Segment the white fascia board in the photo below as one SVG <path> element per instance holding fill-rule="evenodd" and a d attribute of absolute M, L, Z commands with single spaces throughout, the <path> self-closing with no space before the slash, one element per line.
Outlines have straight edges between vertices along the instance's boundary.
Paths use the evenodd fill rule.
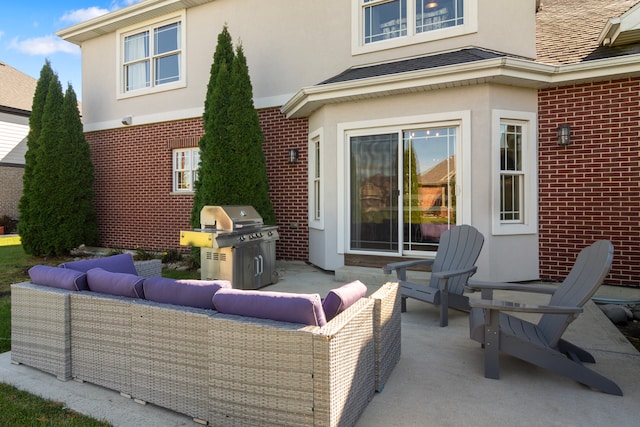
<path fill-rule="evenodd" d="M 515 58 L 499 58 L 457 65 L 348 81 L 302 88 L 280 109 L 288 117 L 306 117 L 322 105 L 339 102 L 350 99 L 364 99 L 401 93 L 421 91 L 492 82 L 524 87 L 541 88 L 605 78 L 618 78 L 624 76 L 640 75 L 640 54 L 559 66 L 546 64 Z"/>

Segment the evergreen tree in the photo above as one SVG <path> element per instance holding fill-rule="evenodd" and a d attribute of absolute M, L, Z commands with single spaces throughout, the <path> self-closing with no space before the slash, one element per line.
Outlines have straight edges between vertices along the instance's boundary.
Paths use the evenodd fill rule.
<path fill-rule="evenodd" d="M 253 103 L 253 95 L 249 72 L 242 46 L 238 45 L 231 73 L 231 91 L 229 101 L 229 134 L 231 169 L 227 178 L 230 189 L 228 196 L 231 204 L 248 204 L 253 205 L 263 218 L 264 222 L 268 224 L 275 224 L 275 217 L 269 195 L 269 190 L 265 158 L 262 145 L 264 139 L 258 116 Z"/>
<path fill-rule="evenodd" d="M 97 235 L 95 215 L 93 208 L 93 168 L 91 164 L 89 149 L 83 134 L 75 93 L 70 84 L 64 96 L 57 75 L 51 71 L 50 65 L 47 61 L 40 76 L 45 76 L 38 82 L 33 108 L 37 113 L 31 116 L 28 149 L 25 159 L 29 166 L 29 175 L 25 177 L 25 184 L 21 204 L 20 233 L 23 247 L 27 253 L 40 256 L 65 254 L 82 243 L 93 244 Z M 48 85 L 45 93 L 44 83 Z"/>
<path fill-rule="evenodd" d="M 34 249 L 32 246 L 35 242 L 32 241 L 33 232 L 37 232 L 38 227 L 33 217 L 30 202 L 32 190 L 34 186 L 34 172 L 37 168 L 37 160 L 38 144 L 41 128 L 42 116 L 50 82 L 55 76 L 54 72 L 48 59 L 41 70 L 39 79 L 37 83 L 32 104 L 32 109 L 29 121 L 30 128 L 27 138 L 27 150 L 25 154 L 25 166 L 23 176 L 23 194 L 19 202 L 20 221 L 19 224 L 19 232 L 24 250 L 28 253 L 33 253 Z"/>
<path fill-rule="evenodd" d="M 218 43 L 213 58 L 204 109 L 203 120 L 204 134 L 199 143 L 200 153 L 200 162 L 198 170 L 198 177 L 194 186 L 194 201 L 191 216 L 191 225 L 195 228 L 200 226 L 200 211 L 204 206 L 214 204 L 221 205 L 220 193 L 225 190 L 219 187 L 225 183 L 221 179 L 221 175 L 226 168 L 225 155 L 225 148 L 227 144 L 228 109 L 230 78 L 230 71 L 233 61 L 234 55 L 231 37 L 225 24 L 222 31 L 218 36 Z"/>
<path fill-rule="evenodd" d="M 64 239 L 61 246 L 63 252 L 83 244 L 92 245 L 97 242 L 97 221 L 93 203 L 94 199 L 93 184 L 94 180 L 90 149 L 83 132 L 83 127 L 78 109 L 78 101 L 73 87 L 69 84 L 65 93 L 62 108 L 62 118 L 64 125 L 60 148 L 63 156 L 59 164 L 61 185 L 58 197 L 60 215 L 62 219 L 60 226 L 60 234 Z"/>

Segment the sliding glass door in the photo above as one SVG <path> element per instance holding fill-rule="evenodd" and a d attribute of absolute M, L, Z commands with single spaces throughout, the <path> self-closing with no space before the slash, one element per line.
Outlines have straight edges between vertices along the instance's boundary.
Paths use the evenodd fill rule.
<path fill-rule="evenodd" d="M 456 208 L 455 185 L 456 181 L 455 156 L 458 127 L 436 127 L 430 128 L 405 129 L 377 135 L 351 136 L 349 140 L 350 158 L 350 251 L 387 252 L 406 254 L 436 251 L 441 233 L 456 224 Z"/>

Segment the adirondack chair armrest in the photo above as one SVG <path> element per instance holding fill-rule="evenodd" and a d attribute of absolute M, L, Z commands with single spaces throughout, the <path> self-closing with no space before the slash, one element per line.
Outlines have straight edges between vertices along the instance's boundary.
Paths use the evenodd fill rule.
<path fill-rule="evenodd" d="M 406 280 L 406 270 L 407 268 L 419 265 L 429 265 L 433 264 L 434 260 L 432 259 L 425 259 L 423 260 L 417 260 L 403 261 L 391 263 L 387 264 L 383 269 L 384 274 L 391 274 L 395 269 L 398 280 Z"/>
<path fill-rule="evenodd" d="M 471 267 L 464 269 L 446 271 L 436 272 L 431 272 L 432 276 L 438 278 L 439 282 L 439 286 L 440 290 L 446 290 L 448 281 L 449 278 L 471 273 L 472 276 L 477 270 L 477 266 L 471 266 Z"/>
<path fill-rule="evenodd" d="M 473 291 L 482 291 L 482 299 L 488 300 L 492 299 L 493 290 L 505 290 L 523 292 L 540 293 L 552 295 L 558 287 L 546 285 L 534 285 L 517 283 L 501 282 L 489 282 L 470 279 L 467 284 L 466 288 Z"/>
<path fill-rule="evenodd" d="M 572 314 L 576 315 L 583 312 L 583 307 L 558 306 L 526 304 L 506 301 L 478 299 L 469 299 L 469 305 L 473 308 L 478 308 L 501 311 L 530 313 L 553 314 Z"/>

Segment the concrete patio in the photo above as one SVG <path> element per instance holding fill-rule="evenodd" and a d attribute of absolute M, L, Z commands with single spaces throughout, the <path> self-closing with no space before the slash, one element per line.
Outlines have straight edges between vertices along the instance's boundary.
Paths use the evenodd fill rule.
<path fill-rule="evenodd" d="M 448 328 L 438 327 L 438 308 L 409 299 L 407 313 L 402 313 L 402 357 L 382 392 L 375 395 L 356 425 L 363 427 L 395 426 L 555 426 L 635 425 L 640 418 L 640 354 L 591 301 L 585 307 L 585 311 L 569 328 L 565 337 L 592 352 L 598 361 L 592 368 L 616 382 L 624 392 L 623 398 L 591 390 L 573 381 L 507 356 L 501 357 L 501 380 L 484 379 L 482 354 L 479 344 L 469 339 L 467 314 L 451 310 Z M 11 365 L 9 353 L 0 354 L 0 381 L 12 384 L 19 388 L 50 399 L 64 402 L 67 407 L 118 426 L 196 426 L 190 418 L 152 405 L 141 405 L 112 391 L 86 383 L 62 382 L 50 375 L 22 365 Z M 301 262 L 279 262 L 277 267 L 281 277 L 279 282 L 264 289 L 303 292 L 317 292 L 323 295 L 330 289 L 356 278 L 364 282 L 372 290 L 385 281 L 392 281 L 395 276 L 386 276 L 376 269 L 345 268 L 333 273 L 325 272 Z M 598 296 L 625 299 L 640 299 L 640 290 L 605 286 L 599 291 Z M 544 303 L 546 297 L 542 295 L 520 295 L 507 299 L 521 302 Z M 496 298 L 507 297 L 507 293 L 496 293 Z"/>

